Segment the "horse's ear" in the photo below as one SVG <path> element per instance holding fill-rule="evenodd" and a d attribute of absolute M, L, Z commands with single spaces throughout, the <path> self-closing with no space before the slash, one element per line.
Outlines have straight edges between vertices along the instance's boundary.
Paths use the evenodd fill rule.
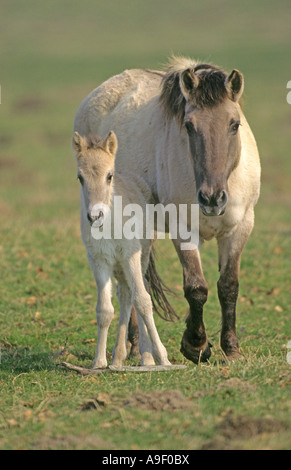
<path fill-rule="evenodd" d="M 117 137 L 114 131 L 110 131 L 105 141 L 105 150 L 109 153 L 114 157 L 116 153 L 118 145 Z"/>
<path fill-rule="evenodd" d="M 244 87 L 244 79 L 243 74 L 239 71 L 234 69 L 231 73 L 226 79 L 225 82 L 225 86 L 230 99 L 235 102 L 239 101 L 243 93 Z"/>
<path fill-rule="evenodd" d="M 86 140 L 76 131 L 75 130 L 73 137 L 73 147 L 75 152 L 78 157 L 82 154 L 83 151 L 86 147 Z"/>
<path fill-rule="evenodd" d="M 192 95 L 199 84 L 199 79 L 197 75 L 190 69 L 188 69 L 183 72 L 182 73 L 180 77 L 180 87 L 183 94 L 186 100 L 188 101 L 191 96 Z"/>

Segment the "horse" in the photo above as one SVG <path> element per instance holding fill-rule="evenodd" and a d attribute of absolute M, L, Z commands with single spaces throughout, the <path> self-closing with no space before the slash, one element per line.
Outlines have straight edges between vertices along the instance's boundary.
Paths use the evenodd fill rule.
<path fill-rule="evenodd" d="M 182 266 L 184 295 L 189 305 L 186 327 L 181 340 L 181 351 L 185 357 L 195 363 L 209 361 L 211 351 L 203 319 L 204 306 L 208 296 L 208 287 L 203 271 L 200 254 L 202 244 L 213 238 L 217 239 L 219 276 L 217 286 L 222 315 L 220 346 L 225 356 L 230 360 L 240 358 L 241 354 L 236 331 L 236 306 L 239 288 L 239 275 L 241 255 L 254 226 L 254 208 L 258 200 L 260 191 L 260 160 L 256 141 L 242 109 L 241 103 L 244 87 L 244 76 L 237 68 L 228 73 L 218 66 L 182 57 L 172 57 L 165 70 L 132 69 L 110 78 L 89 94 L 79 106 L 74 119 L 74 129 L 82 134 L 104 132 L 112 128 L 118 136 L 119 148 L 116 160 L 116 168 L 125 172 L 132 171 L 143 178 L 149 185 L 156 202 L 164 204 L 187 204 L 190 213 L 191 204 L 199 204 L 199 227 L 200 245 L 194 250 L 182 250 L 179 238 L 172 239 Z"/>
<path fill-rule="evenodd" d="M 73 136 L 73 147 L 77 162 L 78 172 L 78 178 L 81 184 L 81 229 L 82 239 L 87 250 L 88 261 L 95 278 L 98 292 L 98 297 L 96 309 L 98 330 L 97 339 L 97 349 L 92 369 L 107 368 L 106 350 L 108 331 L 114 312 L 112 301 L 112 277 L 116 278 L 118 282 L 118 296 L 120 307 L 120 313 L 117 337 L 112 357 L 112 366 L 121 367 L 127 355 L 127 342 L 128 324 L 133 304 L 138 315 L 139 339 L 139 347 L 141 355 L 141 365 L 151 366 L 155 364 L 155 358 L 160 365 L 170 365 L 166 349 L 161 342 L 154 322 L 151 298 L 145 286 L 145 276 L 149 266 L 150 257 L 151 241 L 141 234 L 140 238 L 127 239 L 122 231 L 121 236 L 117 238 L 113 236 L 114 230 L 124 226 L 128 217 L 121 217 L 123 209 L 129 204 L 138 204 L 144 217 L 146 204 L 152 203 L 152 196 L 149 186 L 139 177 L 128 172 L 125 177 L 115 170 L 115 157 L 118 145 L 115 133 L 111 131 L 106 137 L 88 135 L 83 137 L 76 131 Z M 107 221 L 107 227 L 112 231 L 107 238 L 102 230 Z M 115 196 L 120 196 L 121 206 L 115 202 Z"/>

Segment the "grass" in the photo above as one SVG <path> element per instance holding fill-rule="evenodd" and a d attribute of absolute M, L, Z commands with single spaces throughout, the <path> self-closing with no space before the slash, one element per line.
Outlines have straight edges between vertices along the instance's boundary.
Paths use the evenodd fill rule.
<path fill-rule="evenodd" d="M 291 338 L 290 306 L 291 294 L 290 256 L 291 250 L 290 184 L 291 180 L 290 139 L 291 107 L 286 103 L 287 83 L 290 79 L 289 61 L 290 27 L 288 22 L 289 2 L 281 1 L 279 9 L 270 1 L 240 3 L 207 1 L 197 6 L 191 0 L 148 2 L 126 0 L 121 6 L 113 1 L 52 1 L 45 4 L 34 0 L 9 2 L 4 0 L 1 9 L 3 21 L 3 38 L 1 58 L 0 205 L 0 280 L 0 449 L 199 449 L 203 448 L 236 449 L 291 449 L 290 389 L 291 373 L 286 358 L 286 344 Z M 187 307 L 183 294 L 181 267 L 169 241 L 158 242 L 158 268 L 162 278 L 178 293 L 172 302 L 181 319 L 174 324 L 157 319 L 158 330 L 173 362 L 187 364 L 187 370 L 145 374 L 125 373 L 82 377 L 64 370 L 58 364 L 64 360 L 90 367 L 95 351 L 96 328 L 94 308 L 96 292 L 79 231 L 79 191 L 71 148 L 72 121 L 79 103 L 91 90 L 108 77 L 128 67 L 159 67 L 171 52 L 209 60 L 228 69 L 239 68 L 246 77 L 245 111 L 257 138 L 262 160 L 262 193 L 256 212 L 256 226 L 243 254 L 237 321 L 237 329 L 244 360 L 234 363 L 225 363 L 219 347 L 220 311 L 216 293 L 217 271 L 217 249 L 214 241 L 205 244 L 202 254 L 203 265 L 210 292 L 205 311 L 205 321 L 213 350 L 210 363 L 195 366 L 184 359 L 179 350 Z M 155 401 L 142 408 L 137 398 L 140 392 L 150 392 Z M 158 392 L 168 396 L 171 409 L 164 409 Z M 109 339 L 108 354 L 112 349 L 115 337 L 113 333 Z M 177 389 L 183 396 L 178 407 L 175 395 Z M 118 320 L 115 316 L 111 332 L 116 330 Z M 93 398 L 96 406 L 87 405 Z"/>

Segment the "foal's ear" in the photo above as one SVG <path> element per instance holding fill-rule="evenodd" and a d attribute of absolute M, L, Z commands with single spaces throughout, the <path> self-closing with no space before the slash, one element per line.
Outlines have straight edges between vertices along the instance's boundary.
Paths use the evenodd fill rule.
<path fill-rule="evenodd" d="M 105 141 L 105 150 L 114 157 L 116 153 L 118 145 L 117 137 L 114 131 L 110 131 Z"/>
<path fill-rule="evenodd" d="M 235 102 L 239 101 L 243 93 L 244 87 L 244 79 L 243 74 L 239 71 L 234 69 L 231 73 L 226 79 L 225 82 L 225 86 L 230 99 Z"/>
<path fill-rule="evenodd" d="M 86 140 L 76 131 L 75 130 L 73 137 L 73 147 L 75 152 L 78 157 L 82 154 L 83 151 L 86 147 Z"/>
<path fill-rule="evenodd" d="M 180 79 L 180 87 L 183 94 L 186 100 L 188 101 L 191 96 L 192 95 L 199 84 L 199 79 L 197 75 L 190 69 L 187 69 L 181 74 Z"/>

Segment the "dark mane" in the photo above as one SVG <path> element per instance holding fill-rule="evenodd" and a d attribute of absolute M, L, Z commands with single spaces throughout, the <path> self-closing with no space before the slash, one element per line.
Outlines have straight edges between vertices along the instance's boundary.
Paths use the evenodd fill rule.
<path fill-rule="evenodd" d="M 199 84 L 191 98 L 193 105 L 199 108 L 211 107 L 219 103 L 223 102 L 227 95 L 227 91 L 225 86 L 225 82 L 227 75 L 223 70 L 216 66 L 204 63 L 192 63 L 187 59 L 174 59 L 168 69 L 162 81 L 162 88 L 160 96 L 160 101 L 168 117 L 175 117 L 182 124 L 184 118 L 186 101 L 180 87 L 180 78 L 182 73 L 189 69 L 199 77 Z"/>

